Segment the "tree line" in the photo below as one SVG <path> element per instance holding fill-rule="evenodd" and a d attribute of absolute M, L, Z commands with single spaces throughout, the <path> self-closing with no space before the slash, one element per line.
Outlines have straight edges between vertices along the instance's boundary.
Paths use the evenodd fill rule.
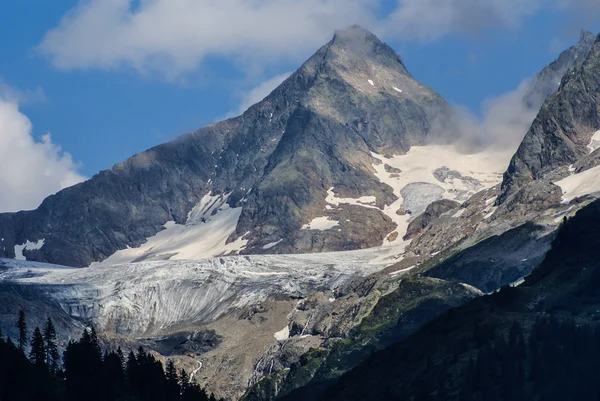
<path fill-rule="evenodd" d="M 168 360 L 165 368 L 161 362 L 141 347 L 135 353 L 131 350 L 126 357 L 120 347 L 115 351 L 102 351 L 98 337 L 94 328 L 84 330 L 79 340 L 69 342 L 61 358 L 59 351 L 57 334 L 52 320 L 48 318 L 43 328 L 35 327 L 30 337 L 24 312 L 20 310 L 16 325 L 18 336 L 16 343 L 9 337 L 5 339 L 0 330 L 0 401 L 77 401 L 81 400 L 92 401 L 217 401 L 214 395 L 209 395 L 195 383 L 184 370 L 177 371 L 172 360 Z"/>

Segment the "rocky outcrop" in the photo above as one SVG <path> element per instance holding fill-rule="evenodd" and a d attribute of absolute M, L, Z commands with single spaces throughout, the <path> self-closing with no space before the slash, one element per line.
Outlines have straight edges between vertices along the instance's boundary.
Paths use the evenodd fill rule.
<path fill-rule="evenodd" d="M 595 35 L 588 31 L 582 30 L 580 35 L 580 39 L 577 44 L 562 52 L 557 59 L 543 69 L 536 75 L 528 89 L 523 99 L 525 104 L 528 108 L 538 110 L 547 98 L 556 92 L 564 75 L 575 65 L 581 64 L 586 58 L 595 40 Z"/>
<path fill-rule="evenodd" d="M 498 203 L 503 203 L 520 188 L 531 181 L 541 179 L 551 174 L 558 168 L 571 165 L 590 153 L 588 146 L 594 133 L 600 129 L 600 36 L 594 43 L 583 63 L 577 63 L 567 71 L 561 82 L 557 93 L 553 95 L 546 101 L 511 161 L 504 177 Z M 561 178 L 553 174 L 552 179 Z M 563 176 L 569 175 L 565 170 Z"/>
<path fill-rule="evenodd" d="M 460 206 L 460 203 L 451 200 L 443 199 L 442 200 L 436 201 L 430 204 L 426 209 L 424 213 L 418 216 L 409 224 L 406 235 L 404 237 L 405 240 L 412 239 L 418 235 L 436 219 L 445 213 L 451 210 L 456 209 Z"/>

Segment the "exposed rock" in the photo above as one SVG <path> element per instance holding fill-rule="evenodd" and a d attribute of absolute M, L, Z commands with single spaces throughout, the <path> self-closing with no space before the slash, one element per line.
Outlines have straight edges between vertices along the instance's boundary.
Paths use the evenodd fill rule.
<path fill-rule="evenodd" d="M 387 239 L 389 242 L 393 242 L 394 241 L 399 237 L 399 233 L 396 231 L 395 231 L 388 235 Z"/>
<path fill-rule="evenodd" d="M 391 174 L 394 174 L 396 178 L 401 172 L 402 174 L 402 170 L 398 168 L 393 167 L 387 164 L 384 164 L 384 167 L 385 171 Z"/>
<path fill-rule="evenodd" d="M 536 75 L 528 89 L 524 97 L 524 103 L 528 108 L 538 110 L 546 99 L 557 91 L 563 77 L 572 66 L 580 64 L 585 60 L 595 40 L 595 35 L 590 32 L 583 30 L 581 33 L 579 43 L 562 52 L 558 58 Z"/>
<path fill-rule="evenodd" d="M 451 200 L 443 199 L 434 202 L 427 206 L 425 212 L 417 217 L 409 224 L 406 235 L 404 237 L 405 240 L 412 239 L 422 232 L 422 230 L 429 226 L 432 222 L 443 214 L 460 206 L 460 203 Z"/>
<path fill-rule="evenodd" d="M 396 215 L 403 216 L 407 214 L 407 211 L 402 207 L 400 208 L 396 211 Z"/>
<path fill-rule="evenodd" d="M 498 199 L 499 204 L 504 202 L 522 186 L 532 181 L 544 178 L 558 168 L 573 164 L 590 153 L 588 146 L 593 135 L 600 127 L 600 117 L 598 96 L 600 92 L 600 36 L 594 43 L 585 60 L 572 66 L 562 79 L 558 92 L 550 97 L 544 104 L 514 156 L 504 176 L 501 192 Z"/>

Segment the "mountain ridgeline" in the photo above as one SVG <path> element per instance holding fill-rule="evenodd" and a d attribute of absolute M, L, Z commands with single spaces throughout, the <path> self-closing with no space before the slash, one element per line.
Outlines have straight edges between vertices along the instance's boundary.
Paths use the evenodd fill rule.
<path fill-rule="evenodd" d="M 600 129 L 600 114 L 598 109 L 600 86 L 600 35 L 592 44 L 591 48 L 586 52 L 581 49 L 572 51 L 578 58 L 562 77 L 558 91 L 547 99 L 512 159 L 504 177 L 501 193 L 498 199 L 499 204 L 503 202 L 525 185 L 535 180 L 556 180 L 570 175 L 569 166 L 573 164 L 577 172 L 587 169 L 598 156 L 597 152 L 591 152 L 590 145 L 594 133 Z M 590 43 L 588 35 L 584 34 L 580 46 Z"/>
<path fill-rule="evenodd" d="M 228 195 L 228 206 L 243 208 L 238 222 L 228 241 L 243 237 L 247 242 L 244 253 L 285 253 L 356 249 L 379 245 L 395 227 L 388 217 L 374 208 L 363 208 L 350 205 L 337 211 L 334 217 L 343 222 L 339 229 L 326 232 L 300 229 L 303 225 L 324 214 L 326 193 L 331 187 L 337 197 L 374 196 L 379 207 L 396 199 L 390 188 L 377 180 L 373 173 L 373 152 L 384 155 L 403 154 L 413 146 L 427 144 L 431 135 L 450 120 L 451 108 L 439 95 L 413 78 L 402 61 L 390 47 L 362 28 L 354 26 L 341 31 L 267 97 L 240 116 L 204 128 L 139 154 L 88 180 L 49 197 L 34 211 L 0 214 L 0 257 L 17 257 L 72 266 L 85 266 L 104 259 L 121 249 L 138 246 L 160 231 L 168 221 L 184 224 L 191 210 L 206 195 Z M 18 256 L 15 246 L 34 242 L 38 247 L 25 247 Z M 277 241 L 277 247 L 264 247 Z"/>

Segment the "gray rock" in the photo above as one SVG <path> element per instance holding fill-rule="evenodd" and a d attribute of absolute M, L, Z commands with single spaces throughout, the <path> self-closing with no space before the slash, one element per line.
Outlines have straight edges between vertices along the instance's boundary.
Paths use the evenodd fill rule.
<path fill-rule="evenodd" d="M 460 203 L 451 200 L 443 199 L 434 202 L 428 205 L 424 213 L 420 215 L 411 222 L 408 227 L 407 232 L 403 239 L 407 240 L 412 239 L 418 235 L 437 218 L 449 211 L 460 207 Z"/>
<path fill-rule="evenodd" d="M 523 99 L 525 104 L 528 108 L 538 110 L 547 98 L 553 94 L 558 90 L 561 81 L 566 72 L 575 65 L 581 64 L 586 58 L 595 40 L 595 35 L 588 31 L 582 30 L 578 44 L 562 52 L 556 60 L 546 67 L 536 75 Z"/>
<path fill-rule="evenodd" d="M 339 197 L 375 196 L 379 208 L 396 200 L 392 190 L 373 175 L 371 151 L 386 155 L 405 153 L 411 146 L 425 144 L 434 128 L 443 125 L 451 113 L 450 107 L 439 95 L 413 78 L 402 61 L 390 47 L 362 28 L 354 26 L 341 31 L 264 100 L 248 109 L 242 116 L 215 124 L 139 154 L 85 182 L 50 196 L 34 211 L 0 214 L 0 235 L 4 240 L 0 257 L 14 257 L 14 245 L 45 239 L 44 246 L 38 250 L 26 252 L 27 259 L 76 266 L 85 266 L 104 259 L 119 250 L 138 246 L 161 230 L 167 221 L 184 223 L 190 210 L 209 191 L 214 195 L 230 193 L 229 205 L 244 208 L 232 240 L 250 232 L 247 253 L 268 252 L 309 252 L 344 249 L 356 249 L 382 243 L 386 234 L 393 230 L 390 219 L 375 209 L 360 213 L 363 218 L 349 219 L 342 233 L 348 240 L 341 240 L 334 230 L 318 233 L 317 238 L 309 238 L 300 228 L 315 217 L 323 216 L 327 190 L 332 187 Z M 279 246 L 265 250 L 263 246 L 273 238 L 284 240 Z"/>
<path fill-rule="evenodd" d="M 504 202 L 521 187 L 531 181 L 543 178 L 554 170 L 575 163 L 589 153 L 588 145 L 594 132 L 600 128 L 599 98 L 600 92 L 600 38 L 597 38 L 583 63 L 578 63 L 569 69 L 563 78 L 557 93 L 548 98 L 512 159 L 504 177 L 498 203 Z"/>

